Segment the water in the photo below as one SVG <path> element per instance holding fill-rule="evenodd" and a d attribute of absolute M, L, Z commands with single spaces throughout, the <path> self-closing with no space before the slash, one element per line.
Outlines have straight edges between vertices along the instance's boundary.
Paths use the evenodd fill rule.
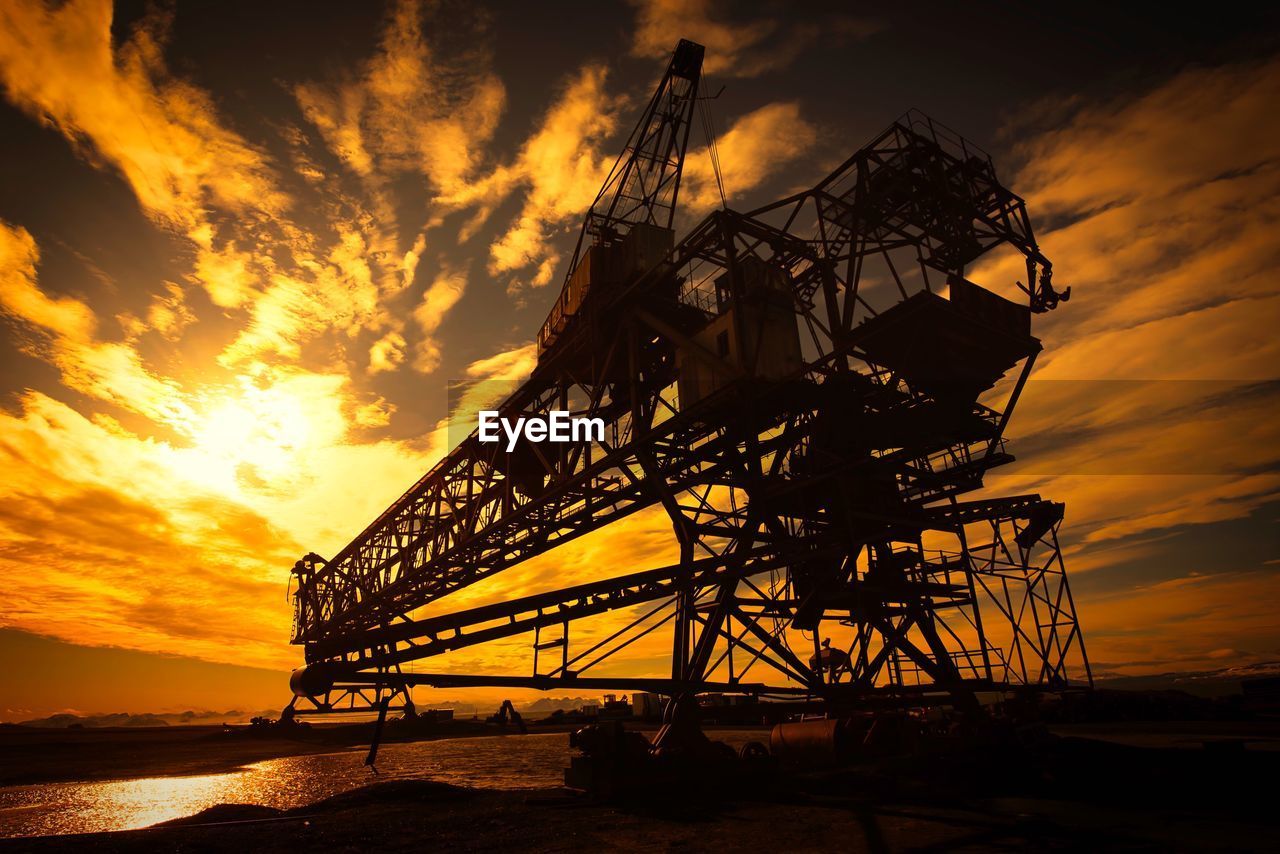
<path fill-rule="evenodd" d="M 117 781 L 60 783 L 0 788 L 0 837 L 9 837 L 128 830 L 187 816 L 221 803 L 255 804 L 282 809 L 296 808 L 372 782 L 406 778 L 429 779 L 463 786 L 498 789 L 538 789 L 563 785 L 563 773 L 571 755 L 567 732 L 519 736 L 502 736 L 385 744 L 379 749 L 376 778 L 363 764 L 367 749 L 266 760 L 229 773 L 179 777 L 157 777 Z M 760 735 L 748 732 L 711 732 L 711 736 L 737 746 Z"/>

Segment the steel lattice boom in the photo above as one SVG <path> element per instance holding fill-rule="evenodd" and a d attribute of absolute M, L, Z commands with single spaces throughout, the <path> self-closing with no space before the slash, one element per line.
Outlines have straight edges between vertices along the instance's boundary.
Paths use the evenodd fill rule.
<path fill-rule="evenodd" d="M 603 442 L 505 447 L 468 437 L 337 555 L 327 561 L 313 554 L 298 562 L 294 642 L 304 645 L 308 666 L 294 673 L 294 692 L 315 710 L 361 707 L 416 684 L 611 687 L 683 695 L 708 690 L 803 695 L 852 704 L 888 694 L 971 704 L 974 690 L 1018 685 L 1057 687 L 1090 682 L 1089 670 L 1057 539 L 1063 506 L 1034 496 L 962 501 L 992 468 L 1009 462 L 1004 431 L 1041 347 L 1030 321 L 1069 296 L 1055 291 L 1022 199 L 1000 184 L 987 154 L 921 115 L 906 115 L 811 189 L 750 212 L 716 210 L 675 243 L 673 235 L 680 178 L 697 96 L 703 48 L 683 41 L 586 219 L 561 295 L 541 331 L 537 369 L 499 408 L 509 417 L 569 409 L 607 424 Z M 420 620 L 413 612 L 477 581 L 652 506 L 669 515 L 680 558 L 670 565 Z M 403 672 L 405 664 L 525 633 L 534 637 L 529 675 Z M 595 675 L 614 654 L 660 629 L 671 636 L 671 672 L 645 677 Z M 1024 258 L 1028 281 L 993 283 L 1020 299 L 1010 300 L 966 278 L 976 260 L 1000 251 Z M 605 640 L 571 646 L 572 625 L 607 612 L 625 616 Z"/>

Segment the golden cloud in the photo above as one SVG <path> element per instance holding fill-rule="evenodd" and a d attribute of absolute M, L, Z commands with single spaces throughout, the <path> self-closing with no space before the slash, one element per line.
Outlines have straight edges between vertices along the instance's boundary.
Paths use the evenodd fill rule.
<path fill-rule="evenodd" d="M 397 3 L 385 28 L 379 51 L 367 62 L 358 80 L 333 88 L 312 84 L 296 87 L 295 94 L 306 118 L 318 129 L 330 149 L 361 177 L 376 178 L 410 168 L 429 178 L 442 202 L 464 195 L 505 106 L 505 88 L 495 75 L 486 71 L 483 54 L 473 53 L 448 63 L 433 56 L 423 32 L 423 5 L 406 0 Z"/>
<path fill-rule="evenodd" d="M 273 184 L 266 155 L 223 126 L 208 95 L 167 73 L 160 55 L 167 19 L 153 15 L 115 50 L 111 37 L 112 7 L 110 0 L 77 0 L 56 6 L 20 0 L 0 8 L 0 79 L 10 99 L 120 171 L 146 211 L 186 233 L 205 224 L 204 207 L 214 205 L 242 213 L 257 211 L 278 213 L 288 200 Z"/>
<path fill-rule="evenodd" d="M 0 220 L 0 302 L 6 313 L 25 320 L 58 336 L 78 341 L 86 341 L 92 338 L 96 324 L 96 316 L 82 301 L 70 298 L 49 298 L 36 284 L 36 268 L 39 261 L 39 252 L 34 239 L 26 229 L 12 226 Z"/>
<path fill-rule="evenodd" d="M 636 11 L 636 24 L 631 51 L 636 56 L 657 59 L 667 59 L 680 39 L 690 39 L 707 47 L 704 69 L 708 74 L 750 77 L 787 66 L 820 39 L 833 39 L 838 43 L 866 38 L 881 28 L 877 22 L 846 15 L 833 15 L 816 22 L 810 17 L 802 23 L 791 16 L 761 17 L 739 22 L 730 20 L 731 4 L 716 0 L 629 0 Z"/>
<path fill-rule="evenodd" d="M 350 519 L 373 516 L 419 476 L 431 459 L 400 441 L 353 442 L 350 428 L 385 426 L 394 407 L 383 399 L 361 404 L 345 375 L 265 367 L 227 387 L 209 384 L 191 390 L 149 371 L 131 344 L 95 339 L 94 313 L 80 300 L 46 297 L 36 282 L 39 249 L 26 231 L 0 223 L 0 308 L 34 332 L 31 349 L 57 366 L 67 387 L 142 415 L 171 432 L 173 441 L 137 435 L 104 413 L 89 418 L 46 395 L 29 391 L 18 415 L 0 413 L 5 441 L 0 444 L 0 581 L 16 592 L 3 624 L 79 642 L 105 643 L 143 650 L 178 651 L 214 660 L 279 666 L 286 662 L 287 610 L 275 596 L 285 569 L 303 548 L 335 551 L 351 535 Z M 40 584 L 29 583 L 33 567 L 39 567 Z"/>
<path fill-rule="evenodd" d="M 1071 571 L 1108 574 L 1107 592 L 1076 595 L 1091 651 L 1099 660 L 1146 662 L 1145 671 L 1210 661 L 1212 650 L 1235 649 L 1245 659 L 1273 656 L 1272 620 L 1244 603 L 1274 598 L 1274 577 L 1256 567 L 1208 566 L 1193 582 L 1126 588 L 1119 573 L 1139 564 L 1168 563 L 1170 576 L 1187 581 L 1172 553 L 1195 528 L 1243 519 L 1280 499 L 1280 403 L 1276 382 L 1280 355 L 1274 330 L 1280 323 L 1280 289 L 1274 275 L 1280 255 L 1274 236 L 1280 221 L 1280 120 L 1272 109 L 1280 90 L 1280 60 L 1187 71 L 1142 95 L 1051 111 L 1054 129 L 1015 128 L 1024 165 L 1012 182 L 1047 228 L 1039 236 L 1060 285 L 1073 285 L 1073 300 L 1039 321 L 1047 349 L 1011 423 L 1012 451 L 1028 447 L 1026 461 L 987 479 L 992 493 L 1040 492 L 1069 504 L 1063 542 Z M 977 280 L 1008 284 L 1023 273 L 1014 260 L 1003 258 L 975 269 Z"/>
<path fill-rule="evenodd" d="M 222 364 L 234 368 L 268 357 L 297 362 L 303 342 L 338 331 L 352 337 L 365 330 L 383 330 L 393 323 L 381 300 L 402 290 L 412 278 L 423 244 L 421 234 L 406 252 L 383 224 L 393 218 L 371 216 L 362 203 L 331 188 L 319 208 L 329 219 L 319 227 L 303 228 L 290 218 L 291 197 L 282 190 L 277 164 L 229 127 L 207 93 L 169 73 L 161 55 L 168 20 L 159 14 L 145 18 L 123 42 L 113 47 L 111 3 L 78 0 L 53 8 L 38 2 L 9 4 L 0 14 L 0 81 L 11 101 L 60 131 L 88 157 L 111 166 L 125 179 L 144 211 L 158 223 L 191 243 L 196 255 L 191 274 L 218 307 L 248 312 L 250 322 L 223 352 Z M 172 290 L 160 293 L 147 321 L 159 335 L 173 338 L 177 324 L 190 322 L 173 301 Z M 409 50 L 414 33 L 408 12 L 401 10 L 388 37 L 389 50 Z M 133 357 L 116 346 L 96 353 L 98 360 L 123 365 Z M 123 319 L 136 335 L 144 330 L 129 318 Z M 384 201 L 375 195 L 368 202 L 380 210 Z M 400 128 L 396 138 L 409 138 L 408 129 Z"/>
<path fill-rule="evenodd" d="M 1042 322 L 1047 347 L 1032 384 L 1011 425 L 1014 436 L 1053 438 L 1037 444 L 1031 470 L 1055 473 L 1035 478 L 1038 487 L 1070 501 L 1073 517 L 1089 542 L 1241 517 L 1280 495 L 1270 476 L 1250 476 L 1280 465 L 1274 382 L 1280 353 L 1273 330 L 1280 321 L 1280 289 L 1270 271 L 1280 262 L 1280 247 L 1266 237 L 1280 222 L 1280 122 L 1271 106 L 1280 90 L 1280 61 L 1182 73 L 1145 96 L 1082 108 L 1059 128 L 1027 139 L 1019 148 L 1027 163 L 1014 181 L 1033 209 L 1064 225 L 1039 235 L 1046 254 L 1059 260 L 1056 279 L 1073 287 L 1073 299 Z M 1018 277 L 1014 264 L 997 261 L 974 273 L 995 281 Z"/>
<path fill-rule="evenodd" d="M 550 237 L 589 209 L 615 158 L 602 152 L 602 143 L 616 130 L 619 99 L 608 95 L 604 87 L 607 74 L 603 66 L 590 65 L 580 69 L 545 115 L 538 129 L 527 140 L 513 165 L 496 170 L 486 184 L 491 200 L 507 195 L 517 185 L 527 186 L 523 207 L 514 224 L 490 249 L 489 273 L 497 275 L 537 265 L 537 271 L 526 284 L 540 286 L 550 283 L 558 256 L 549 245 Z"/>
<path fill-rule="evenodd" d="M 817 129 L 801 116 L 799 104 L 792 102 L 779 102 L 769 104 L 738 118 L 716 143 L 727 197 L 731 200 L 753 190 L 808 151 L 817 140 Z M 721 201 L 709 151 L 704 147 L 688 155 L 683 175 L 686 189 L 681 196 L 682 207 L 693 213 L 702 213 L 720 206 Z"/>
<path fill-rule="evenodd" d="M 418 345 L 414 368 L 424 373 L 434 372 L 440 361 L 440 349 L 434 337 L 445 317 L 462 296 L 466 288 L 466 276 L 444 269 L 426 290 L 420 303 L 413 311 L 413 317 L 422 335 Z"/>
<path fill-rule="evenodd" d="M 406 343 L 403 335 L 394 330 L 389 332 L 372 345 L 369 352 L 369 373 L 389 372 L 397 369 L 405 362 L 405 355 L 404 350 Z"/>

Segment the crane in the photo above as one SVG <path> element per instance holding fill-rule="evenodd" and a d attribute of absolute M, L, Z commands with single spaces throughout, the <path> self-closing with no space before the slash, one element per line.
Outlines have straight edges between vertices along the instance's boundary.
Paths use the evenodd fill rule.
<path fill-rule="evenodd" d="M 410 707 L 413 686 L 612 689 L 653 692 L 669 698 L 661 739 L 679 736 L 695 696 L 708 691 L 809 699 L 837 709 L 905 701 L 973 709 L 978 691 L 1091 685 L 1091 674 L 1058 539 L 1064 506 L 1036 495 L 976 496 L 988 471 L 1013 461 L 1004 433 L 1043 344 L 1032 335 L 1032 320 L 1070 297 L 1055 289 L 1023 200 L 1000 183 L 987 153 L 919 112 L 904 115 L 811 187 L 754 210 L 715 209 L 675 240 L 680 182 L 701 81 L 702 46 L 682 40 L 583 222 L 562 288 L 539 334 L 537 367 L 498 409 L 513 418 L 567 410 L 604 421 L 603 439 L 550 445 L 483 443 L 473 431 L 344 548 L 328 559 L 310 553 L 295 565 L 293 643 L 303 646 L 306 664 L 292 673 L 289 714 L 382 709 L 396 698 Z M 477 607 L 442 610 L 451 594 L 647 508 L 669 517 L 676 561 Z M 420 663 L 454 651 L 530 635 L 531 671 L 495 674 L 420 669 Z M 670 637 L 670 668 L 644 675 L 604 672 L 623 650 L 661 629 Z M 1009 252 L 1025 261 L 1026 281 L 977 284 L 982 258 Z M 603 641 L 571 643 L 574 626 L 612 611 L 613 629 Z M 430 617 L 415 612 L 441 600 Z"/>

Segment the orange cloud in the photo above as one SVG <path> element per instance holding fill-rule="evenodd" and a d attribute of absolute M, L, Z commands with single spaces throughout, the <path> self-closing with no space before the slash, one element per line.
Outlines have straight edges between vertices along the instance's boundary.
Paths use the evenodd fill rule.
<path fill-rule="evenodd" d="M 266 391 L 247 386 L 240 396 L 207 400 L 192 444 L 172 444 L 136 436 L 108 418 L 90 419 L 43 394 L 28 393 L 19 414 L 0 413 L 5 440 L 0 455 L 6 475 L 0 486 L 0 583 L 13 594 L 1 624 L 72 641 L 187 654 L 216 661 L 278 667 L 291 666 L 295 655 L 287 646 L 289 612 L 283 598 L 287 567 L 304 551 L 334 552 L 350 538 L 353 519 L 371 518 L 421 474 L 431 460 L 397 442 L 355 443 L 348 436 L 350 425 L 384 421 L 388 404 L 330 411 L 346 380 L 302 375 L 279 379 Z"/>
<path fill-rule="evenodd" d="M 39 251 L 33 238 L 27 230 L 0 221 L 0 303 L 6 313 L 23 319 L 56 335 L 79 341 L 91 339 L 96 325 L 96 318 L 91 310 L 81 301 L 69 298 L 49 298 L 36 284 L 36 267 L 39 261 Z"/>
<path fill-rule="evenodd" d="M 364 203 L 321 183 L 323 222 L 296 222 L 295 199 L 283 190 L 282 166 L 231 128 L 207 93 L 168 71 L 162 54 L 168 20 L 155 14 L 143 20 L 124 41 L 113 45 L 111 3 L 77 0 L 55 8 L 34 1 L 9 4 L 0 14 L 0 81 L 12 102 L 61 132 L 89 158 L 107 165 L 122 175 L 144 211 L 161 226 L 189 242 L 195 258 L 190 274 L 217 307 L 246 313 L 249 322 L 223 353 L 222 364 L 235 369 L 265 358 L 297 362 L 303 343 L 335 332 L 352 338 L 366 331 L 383 332 L 395 322 L 381 303 L 411 283 L 423 245 L 421 234 L 407 251 L 398 244 L 383 197 L 373 194 Z M 399 10 L 388 31 L 383 71 L 376 74 L 383 101 L 399 93 L 391 71 L 410 76 L 427 72 L 403 60 L 408 51 L 421 49 L 412 6 Z M 455 184 L 467 169 L 448 165 L 461 118 L 444 127 L 379 127 L 380 138 L 410 141 L 431 137 L 432 162 Z M 161 336 L 174 336 L 176 322 L 186 322 L 169 293 L 160 293 L 151 326 Z M 128 353 L 103 351 L 98 355 L 120 364 L 131 358 Z M 396 116 L 413 116 L 415 104 L 404 104 Z M 468 134 L 481 124 L 468 119 Z M 144 331 L 126 318 L 135 334 Z"/>
<path fill-rule="evenodd" d="M 398 170 L 413 169 L 428 177 L 443 201 L 464 193 L 505 108 L 505 88 L 495 75 L 484 70 L 484 55 L 475 52 L 448 64 L 433 55 L 424 36 L 422 4 L 410 0 L 398 1 L 384 30 L 379 50 L 366 64 L 358 80 L 333 88 L 311 83 L 296 88 L 295 93 L 306 118 L 320 131 L 330 149 L 351 169 L 364 178 L 384 177 Z"/>
<path fill-rule="evenodd" d="M 755 189 L 766 180 L 788 166 L 812 147 L 817 138 L 817 129 L 801 116 L 799 104 L 791 101 L 769 104 L 738 118 L 716 143 L 726 192 L 730 202 Z M 702 213 L 720 206 L 721 202 L 710 155 L 706 147 L 688 154 L 684 171 L 685 190 L 681 195 L 682 206 L 691 213 Z"/>
<path fill-rule="evenodd" d="M 280 212 L 288 198 L 274 187 L 266 155 L 223 126 L 209 97 L 202 91 L 169 75 L 160 56 L 166 20 L 153 16 L 116 50 L 111 39 L 112 5 L 109 0 L 77 0 L 56 6 L 19 0 L 0 9 L 0 80 L 11 100 L 111 164 L 125 177 L 145 210 L 184 232 L 205 224 L 203 209 L 211 204 L 239 212 Z"/>
<path fill-rule="evenodd" d="M 406 342 L 403 335 L 395 331 L 390 331 L 371 346 L 369 353 L 369 372 L 374 373 L 394 371 L 406 360 L 404 350 Z"/>
<path fill-rule="evenodd" d="M 5 439 L 0 451 L 6 475 L 0 487 L 0 582 L 11 593 L 2 624 L 69 640 L 155 651 L 180 652 L 217 660 L 281 666 L 278 639 L 288 627 L 279 607 L 279 567 L 298 547 L 261 517 L 192 481 L 183 468 L 166 464 L 167 449 L 97 424 L 44 395 L 28 393 L 21 417 L 0 413 Z"/>
<path fill-rule="evenodd" d="M 605 92 L 606 69 L 591 64 L 581 69 L 549 110 L 512 165 L 496 170 L 487 183 L 492 198 L 501 198 L 519 184 L 527 187 L 523 207 L 514 224 L 490 249 L 489 273 L 496 275 L 534 266 L 538 268 L 526 284 L 542 287 L 551 281 L 559 256 L 549 244 L 552 237 L 567 230 L 569 223 L 588 210 L 616 157 L 603 153 L 601 144 L 616 130 L 619 100 Z"/>
<path fill-rule="evenodd" d="M 1274 382 L 1280 353 L 1273 330 L 1280 321 L 1280 289 L 1270 271 L 1280 263 L 1280 248 L 1269 238 L 1280 222 L 1280 124 L 1271 106 L 1280 90 L 1280 61 L 1182 73 L 1146 95 L 1082 108 L 1056 129 L 1027 138 L 1019 147 L 1027 163 L 1013 182 L 1034 210 L 1067 224 L 1039 235 L 1047 255 L 1058 260 L 1056 279 L 1074 286 L 1073 299 L 1041 323 L 1047 347 L 1034 378 L 1072 382 L 1033 382 L 1011 425 L 1013 437 L 1026 436 L 1040 456 L 1027 460 L 1028 471 L 1058 474 L 1037 478 L 1039 488 L 1070 500 L 1077 535 L 1092 541 L 1137 535 L 1145 531 L 1238 518 L 1280 496 L 1270 476 L 1255 475 L 1280 465 Z M 995 261 L 974 273 L 996 281 L 1018 276 L 1013 264 Z M 1185 474 L 1171 490 L 1171 475 Z"/>
<path fill-rule="evenodd" d="M 434 337 L 445 317 L 462 296 L 466 288 L 466 277 L 444 269 L 426 290 L 420 303 L 413 311 L 413 317 L 422 335 L 414 364 L 414 368 L 424 373 L 432 373 L 438 366 L 441 358 L 440 349 Z"/>
<path fill-rule="evenodd" d="M 1040 243 L 1055 262 L 1055 281 L 1073 287 L 1072 300 L 1039 322 L 1046 349 L 1011 424 L 1012 450 L 1029 449 L 1025 461 L 987 479 L 991 493 L 1040 492 L 1069 504 L 1063 543 L 1072 572 L 1103 573 L 1114 593 L 1076 596 L 1093 657 L 1109 662 L 1150 662 L 1141 669 L 1169 669 L 1171 662 L 1208 664 L 1213 650 L 1235 649 L 1244 660 L 1275 656 L 1273 621 L 1247 603 L 1274 599 L 1275 580 L 1257 567 L 1208 566 L 1193 582 L 1123 588 L 1120 570 L 1136 564 L 1181 566 L 1171 555 L 1198 528 L 1245 518 L 1280 499 L 1280 435 L 1276 378 L 1280 355 L 1274 331 L 1280 323 L 1280 289 L 1272 272 L 1280 261 L 1275 235 L 1280 218 L 1280 123 L 1272 106 L 1280 93 L 1280 60 L 1187 71 L 1142 95 L 1051 111 L 1054 129 L 1015 128 L 1024 165 L 1012 182 L 1042 224 Z M 1009 282 L 1023 273 L 1011 258 L 981 264 L 973 273 L 980 281 Z"/>
<path fill-rule="evenodd" d="M 207 384 L 191 389 L 149 371 L 129 343 L 98 340 L 93 312 L 79 299 L 47 297 L 37 284 L 39 249 L 26 231 L 0 223 L 0 307 L 32 333 L 31 350 L 60 368 L 65 386 L 140 414 L 175 437 L 172 441 L 138 435 L 103 413 L 88 417 L 42 393 L 26 393 L 20 414 L 0 413 L 5 440 L 0 451 L 0 583 L 17 592 L 2 624 L 67 639 L 156 651 L 176 651 L 220 661 L 278 666 L 286 663 L 287 611 L 277 597 L 284 571 L 302 549 L 337 550 L 350 535 L 350 519 L 371 517 L 426 469 L 430 458 L 406 444 L 392 441 L 357 443 L 351 428 L 385 425 L 394 407 L 382 400 L 361 404 L 345 375 L 265 368 L 230 385 Z M 40 584 L 31 583 L 32 568 L 38 568 Z"/>
<path fill-rule="evenodd" d="M 843 15 L 831 16 L 819 21 L 799 21 L 793 16 L 761 17 L 739 22 L 730 20 L 731 5 L 713 0 L 628 0 L 636 11 L 636 24 L 631 51 L 636 56 L 657 59 L 666 59 L 680 39 L 692 39 L 708 48 L 703 68 L 707 73 L 743 77 L 751 77 L 784 67 L 821 38 L 840 41 L 864 39 L 882 28 L 875 21 Z"/>
<path fill-rule="evenodd" d="M 176 428 L 189 424 L 193 415 L 176 384 L 149 371 L 134 348 L 127 343 L 103 341 L 96 338 L 97 317 L 84 302 L 68 297 L 53 299 L 44 294 L 35 280 L 40 253 L 31 235 L 25 229 L 0 222 L 0 310 L 26 325 L 34 334 L 26 345 L 26 351 L 50 361 L 60 371 L 63 384 L 70 388 Z"/>

